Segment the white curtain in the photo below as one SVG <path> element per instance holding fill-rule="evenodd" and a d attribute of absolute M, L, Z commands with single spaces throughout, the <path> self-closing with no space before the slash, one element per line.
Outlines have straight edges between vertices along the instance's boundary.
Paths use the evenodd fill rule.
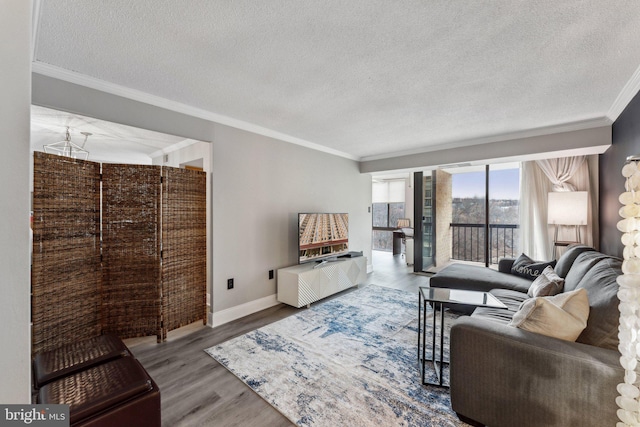
<path fill-rule="evenodd" d="M 552 191 L 588 191 L 589 197 L 588 225 L 580 228 L 581 243 L 593 246 L 597 248 L 599 243 L 597 239 L 598 233 L 598 155 L 593 155 L 524 162 L 521 165 L 520 193 L 521 197 L 520 207 L 521 251 L 534 259 L 543 260 L 549 260 L 557 257 L 553 245 L 553 236 L 555 229 L 547 224 L 547 201 L 548 193 Z M 575 236 L 575 230 L 572 225 L 559 228 L 558 240 L 573 240 Z"/>
<path fill-rule="evenodd" d="M 553 190 L 553 185 L 534 160 L 521 163 L 520 196 L 520 234 L 521 252 L 526 254 L 532 258 L 538 260 L 546 260 L 550 259 L 549 249 L 551 244 L 547 230 L 547 193 Z"/>
<path fill-rule="evenodd" d="M 575 191 L 578 189 L 569 182 L 584 163 L 585 159 L 585 156 L 578 156 L 572 157 L 551 159 L 537 160 L 537 164 L 551 182 L 553 185 L 553 191 Z"/>

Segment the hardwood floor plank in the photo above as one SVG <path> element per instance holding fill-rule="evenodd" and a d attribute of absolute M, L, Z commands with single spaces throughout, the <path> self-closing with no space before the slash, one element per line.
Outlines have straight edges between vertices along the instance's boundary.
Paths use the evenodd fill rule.
<path fill-rule="evenodd" d="M 162 423 L 166 427 L 183 426 L 212 426 L 219 427 L 270 426 L 277 427 L 294 425 L 290 421 L 203 350 L 296 313 L 300 310 L 282 304 L 211 329 L 199 322 L 169 333 L 166 342 L 157 344 L 155 337 L 149 337 L 126 340 L 128 346 L 159 386 L 161 393 Z M 412 268 L 407 266 L 404 259 L 390 253 L 373 253 L 374 272 L 369 274 L 364 285 L 373 284 L 405 290 L 417 294 L 418 287 L 428 285 L 428 277 L 412 273 Z M 354 288 L 343 292 L 352 292 Z"/>

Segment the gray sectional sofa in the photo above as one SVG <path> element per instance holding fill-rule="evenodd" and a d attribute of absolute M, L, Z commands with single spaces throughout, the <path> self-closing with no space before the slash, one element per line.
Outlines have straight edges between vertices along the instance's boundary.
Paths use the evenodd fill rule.
<path fill-rule="evenodd" d="M 430 279 L 430 286 L 489 291 L 508 306 L 508 310 L 477 308 L 471 315 L 458 318 L 450 330 L 450 379 L 452 408 L 465 421 L 474 425 L 496 427 L 529 427 L 613 426 L 617 423 L 616 386 L 623 381 L 624 371 L 620 365 L 617 347 L 618 319 L 617 276 L 621 274 L 621 260 L 604 254 L 584 245 L 576 245 L 568 248 L 555 265 L 555 272 L 564 279 L 564 293 L 584 288 L 588 293 L 589 311 L 586 326 L 575 342 L 564 340 L 514 327 L 509 323 L 524 301 L 530 298 L 526 292 L 533 281 L 510 273 L 514 259 L 502 259 L 498 271 L 467 265 L 451 265 Z"/>

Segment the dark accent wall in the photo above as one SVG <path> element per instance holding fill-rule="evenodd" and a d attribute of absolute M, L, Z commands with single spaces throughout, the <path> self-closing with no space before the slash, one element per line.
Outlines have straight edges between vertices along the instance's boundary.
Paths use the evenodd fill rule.
<path fill-rule="evenodd" d="M 621 234 L 615 226 L 620 219 L 618 212 L 621 206 L 618 200 L 618 196 L 624 189 L 624 180 L 620 171 L 626 160 L 627 156 L 634 155 L 640 155 L 640 94 L 637 94 L 614 123 L 612 127 L 612 145 L 604 154 L 600 155 L 599 170 L 600 216 L 600 250 L 607 254 L 622 257 L 623 246 L 620 240 Z"/>

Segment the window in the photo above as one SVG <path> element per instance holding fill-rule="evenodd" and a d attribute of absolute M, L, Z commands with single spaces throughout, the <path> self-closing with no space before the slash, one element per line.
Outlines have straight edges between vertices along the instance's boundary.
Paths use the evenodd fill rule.
<path fill-rule="evenodd" d="M 388 228 L 388 222 L 389 216 L 388 203 L 373 203 L 373 228 Z"/>
<path fill-rule="evenodd" d="M 519 231 L 519 164 L 500 164 L 477 170 L 454 173 L 452 177 L 453 214 L 452 223 L 452 258 L 467 261 L 497 263 L 500 257 L 518 256 Z M 486 176 L 489 172 L 489 195 L 485 194 Z M 488 215 L 488 234 L 485 229 L 485 219 Z M 486 213 L 486 200 L 487 196 L 489 211 Z M 489 248 L 489 253 L 485 256 L 485 248 Z"/>
<path fill-rule="evenodd" d="M 373 209 L 372 213 L 373 245 L 373 250 L 393 251 L 393 235 L 392 231 L 397 229 L 397 223 L 399 219 L 406 218 L 405 213 L 405 203 L 406 179 L 394 179 L 382 181 L 373 182 L 372 189 L 372 193 Z"/>
<path fill-rule="evenodd" d="M 405 218 L 404 212 L 405 203 L 373 203 L 373 250 L 392 251 L 393 231 L 397 229 L 397 225 L 398 219 Z"/>

